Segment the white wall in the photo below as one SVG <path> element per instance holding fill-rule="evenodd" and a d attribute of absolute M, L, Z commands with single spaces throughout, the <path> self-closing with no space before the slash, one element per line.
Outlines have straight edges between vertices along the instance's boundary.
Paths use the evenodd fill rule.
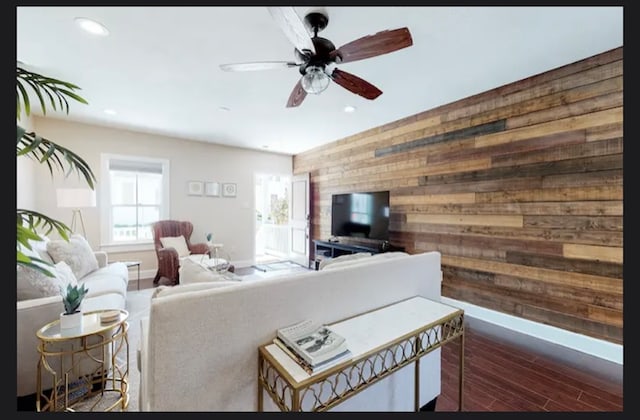
<path fill-rule="evenodd" d="M 214 241 L 223 243 L 234 261 L 252 260 L 254 252 L 254 173 L 292 174 L 292 157 L 284 155 L 204 143 L 176 138 L 71 122 L 49 118 L 36 118 L 35 123 L 38 133 L 68 148 L 86 160 L 98 179 L 96 188 L 98 207 L 82 210 L 89 241 L 95 249 L 100 249 L 100 163 L 102 153 L 143 156 L 168 159 L 170 163 L 170 218 L 178 220 L 190 220 L 194 225 L 193 242 L 204 242 L 206 232 L 213 232 Z M 36 209 L 67 223 L 71 223 L 71 210 L 56 208 L 55 187 L 82 187 L 86 185 L 75 172 L 66 179 L 60 174 L 51 177 L 45 167 L 38 167 L 35 181 L 37 190 Z M 232 182 L 237 184 L 237 198 L 195 196 L 187 196 L 187 182 L 192 180 L 203 181 Z M 142 259 L 142 271 L 155 269 L 155 254 L 152 250 L 141 253 L 119 255 L 110 252 L 110 259 Z"/>

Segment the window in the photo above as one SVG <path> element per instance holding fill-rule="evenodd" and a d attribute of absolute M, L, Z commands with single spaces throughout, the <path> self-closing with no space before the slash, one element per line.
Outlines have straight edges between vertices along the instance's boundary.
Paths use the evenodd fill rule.
<path fill-rule="evenodd" d="M 351 209 L 351 215 L 350 220 L 355 223 L 366 225 L 370 225 L 372 221 L 371 220 L 371 216 L 373 204 L 372 197 L 370 194 L 363 194 L 356 193 L 352 194 Z"/>
<path fill-rule="evenodd" d="M 149 243 L 153 241 L 151 224 L 159 220 L 169 218 L 169 160 L 129 156 L 113 155 L 102 155 L 102 203 L 101 207 L 103 216 L 102 238 L 105 245 L 111 245 L 143 243 Z"/>

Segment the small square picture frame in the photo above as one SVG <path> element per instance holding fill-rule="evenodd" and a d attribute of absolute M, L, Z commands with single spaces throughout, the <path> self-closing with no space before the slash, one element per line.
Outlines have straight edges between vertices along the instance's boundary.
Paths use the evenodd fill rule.
<path fill-rule="evenodd" d="M 235 197 L 237 193 L 237 187 L 236 183 L 223 183 L 222 186 L 222 195 L 225 197 Z"/>
<path fill-rule="evenodd" d="M 202 181 L 189 181 L 187 191 L 188 195 L 195 196 L 202 196 L 203 194 L 204 189 L 204 185 Z"/>
<path fill-rule="evenodd" d="M 220 184 L 217 182 L 205 182 L 204 191 L 205 196 L 218 197 L 220 196 Z"/>

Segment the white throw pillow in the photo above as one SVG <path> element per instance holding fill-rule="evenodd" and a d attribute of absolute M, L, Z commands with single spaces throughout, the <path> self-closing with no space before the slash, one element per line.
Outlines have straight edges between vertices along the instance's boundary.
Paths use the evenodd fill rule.
<path fill-rule="evenodd" d="M 66 262 L 69 266 L 77 279 L 81 279 L 91 272 L 98 269 L 99 264 L 94 253 L 86 239 L 80 235 L 74 234 L 70 236 L 68 243 L 66 240 L 50 240 L 47 244 L 47 251 L 55 263 L 62 261 Z"/>
<path fill-rule="evenodd" d="M 184 257 L 190 255 L 190 253 L 185 239 L 183 235 L 176 237 L 161 237 L 160 241 L 164 248 L 174 248 L 178 253 L 178 257 Z"/>
<path fill-rule="evenodd" d="M 60 295 L 63 288 L 66 290 L 68 284 L 77 285 L 77 279 L 70 268 L 63 260 L 52 267 L 44 267 L 55 276 L 50 277 L 35 269 L 20 265 L 17 266 L 17 301 Z"/>

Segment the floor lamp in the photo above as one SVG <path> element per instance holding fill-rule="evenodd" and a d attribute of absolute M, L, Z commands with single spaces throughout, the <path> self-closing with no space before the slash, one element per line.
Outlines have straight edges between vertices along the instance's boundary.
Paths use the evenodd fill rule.
<path fill-rule="evenodd" d="M 82 235 L 87 239 L 85 227 L 82 215 L 81 208 L 91 207 L 95 207 L 96 203 L 96 195 L 94 190 L 83 188 L 61 188 L 56 190 L 57 196 L 57 206 L 60 208 L 72 208 L 72 219 L 70 227 L 71 231 L 75 233 L 79 222 L 82 229 Z"/>

